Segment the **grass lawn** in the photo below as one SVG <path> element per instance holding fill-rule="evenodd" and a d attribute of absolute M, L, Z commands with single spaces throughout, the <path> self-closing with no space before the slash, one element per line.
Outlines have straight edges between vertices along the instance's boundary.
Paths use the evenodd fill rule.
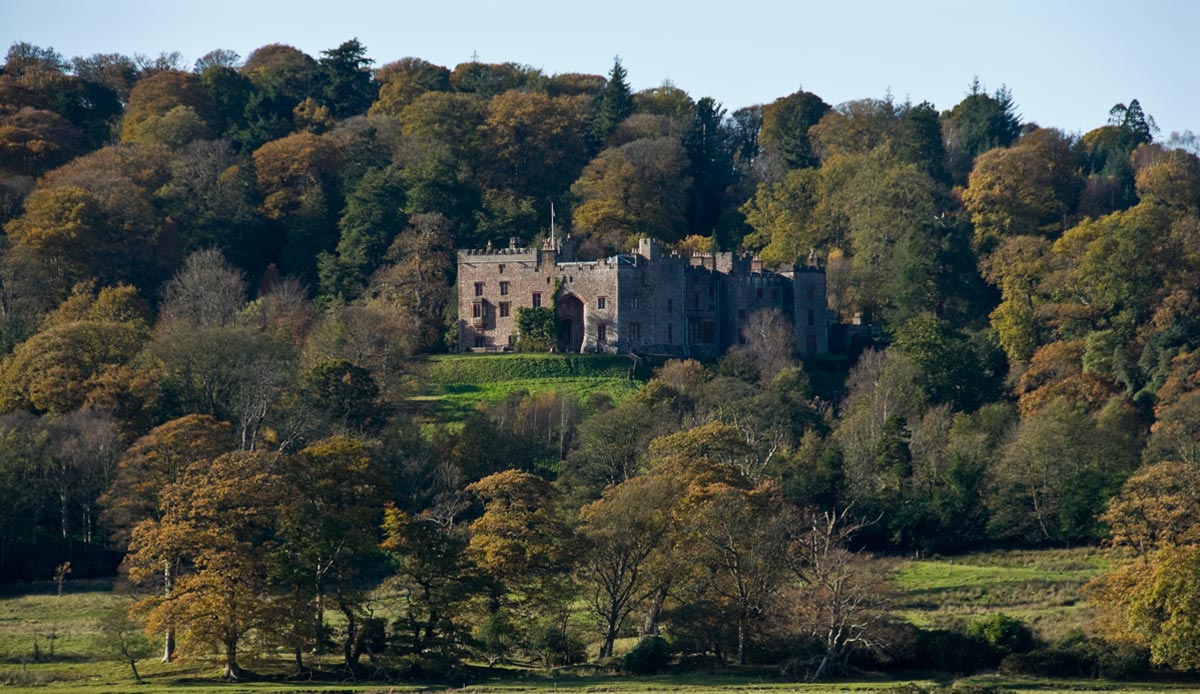
<path fill-rule="evenodd" d="M 481 354 L 439 355 L 428 358 L 430 388 L 411 399 L 420 404 L 424 418 L 429 422 L 453 425 L 461 424 L 480 403 L 498 403 L 511 393 L 523 391 L 533 394 L 554 392 L 573 395 L 583 403 L 594 393 L 604 393 L 617 403 L 636 391 L 642 381 L 634 376 L 634 363 L 630 357 L 617 355 L 509 354 Z"/>
<path fill-rule="evenodd" d="M 1002 612 L 1026 622 L 1044 639 L 1058 639 L 1073 629 L 1086 629 L 1093 615 L 1083 596 L 1083 585 L 1110 566 L 1110 560 L 1096 547 L 1065 550 L 996 551 L 945 558 L 889 560 L 894 566 L 896 584 L 901 591 L 900 609 L 908 619 L 919 626 L 945 626 L 958 620 L 993 612 Z"/>

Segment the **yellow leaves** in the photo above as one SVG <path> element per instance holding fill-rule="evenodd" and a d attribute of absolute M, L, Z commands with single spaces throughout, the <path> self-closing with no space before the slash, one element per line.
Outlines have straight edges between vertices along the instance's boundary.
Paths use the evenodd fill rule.
<path fill-rule="evenodd" d="M 747 243 L 761 248 L 759 254 L 765 263 L 772 265 L 783 265 L 796 262 L 814 248 L 825 243 L 828 230 L 819 222 L 815 211 L 820 199 L 819 185 L 822 175 L 819 169 L 790 170 L 782 182 L 759 184 L 756 194 L 742 206 L 741 211 L 754 232 L 747 239 Z"/>
<path fill-rule="evenodd" d="M 1042 129 L 1023 138 L 1011 148 L 995 148 L 979 156 L 970 175 L 968 188 L 963 192 L 963 199 L 976 228 L 976 244 L 987 250 L 1005 236 L 1024 234 L 1052 234 L 1063 229 L 1066 213 L 1075 201 L 1081 181 L 1075 169 L 1069 139 L 1056 130 Z"/>
<path fill-rule="evenodd" d="M 0 402 L 7 411 L 22 409 L 61 414 L 77 409 L 87 397 L 86 382 L 107 366 L 126 362 L 138 353 L 148 336 L 144 328 L 126 323 L 76 321 L 50 327 L 18 346 L 0 365 Z"/>
<path fill-rule="evenodd" d="M 507 470 L 487 477 L 467 487 L 467 491 L 484 500 L 484 514 L 472 523 L 469 551 L 481 568 L 508 583 L 519 584 L 537 580 L 538 576 L 557 571 L 567 555 L 571 538 L 570 529 L 560 516 L 560 495 L 551 483 L 537 476 L 517 470 Z"/>
<path fill-rule="evenodd" d="M 6 230 L 10 237 L 38 252 L 58 252 L 80 238 L 96 223 L 100 213 L 98 202 L 86 191 L 78 187 L 67 187 L 59 189 L 40 189 L 33 192 L 26 201 L 25 214 L 7 225 Z"/>
<path fill-rule="evenodd" d="M 1098 627 L 1108 640 L 1127 641 L 1149 647 L 1153 663 L 1184 670 L 1200 668 L 1200 549 L 1193 546 L 1162 548 L 1149 557 L 1140 557 L 1088 584 L 1089 600 L 1099 611 Z"/>
<path fill-rule="evenodd" d="M 134 142 L 145 136 L 146 122 L 162 118 L 178 107 L 189 108 L 200 127 L 207 130 L 207 122 L 212 116 L 214 108 L 211 98 L 201 86 L 196 75 L 175 71 L 163 71 L 137 81 L 132 91 L 122 124 L 121 142 Z"/>
<path fill-rule="evenodd" d="M 705 459 L 731 464 L 732 459 L 746 452 L 747 446 L 737 427 L 718 421 L 712 421 L 689 430 L 658 438 L 651 442 L 649 449 L 652 456 L 663 458 L 672 456 Z"/>
<path fill-rule="evenodd" d="M 1141 554 L 1146 554 L 1161 546 L 1195 544 L 1200 541 L 1200 473 L 1195 464 L 1175 462 L 1164 462 L 1144 467 L 1126 481 L 1118 495 L 1099 519 L 1110 527 L 1110 542 L 1117 547 L 1129 547 Z"/>
<path fill-rule="evenodd" d="M 587 165 L 570 190 L 582 200 L 574 210 L 572 219 L 576 228 L 592 236 L 606 248 L 614 250 L 635 242 L 633 237 L 648 235 L 660 240 L 671 241 L 682 236 L 687 187 L 691 184 L 686 174 L 687 158 L 677 137 L 665 137 L 656 139 L 636 140 L 620 147 L 606 149 Z"/>
<path fill-rule="evenodd" d="M 262 213 L 269 218 L 278 220 L 283 218 L 300 206 L 303 198 L 312 189 L 320 189 L 336 172 L 340 165 L 340 153 L 331 141 L 308 132 L 301 132 L 265 144 L 253 153 L 258 186 L 264 198 Z"/>

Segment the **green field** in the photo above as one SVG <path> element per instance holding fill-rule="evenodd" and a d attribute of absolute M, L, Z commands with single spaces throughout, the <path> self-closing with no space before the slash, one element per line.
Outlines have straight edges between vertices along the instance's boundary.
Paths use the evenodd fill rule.
<path fill-rule="evenodd" d="M 1070 550 L 1000 551 L 933 559 L 893 560 L 895 581 L 900 591 L 900 610 L 912 623 L 925 627 L 944 627 L 956 621 L 991 612 L 1002 612 L 1028 623 L 1038 635 L 1047 640 L 1060 638 L 1073 629 L 1085 630 L 1093 614 L 1083 598 L 1083 585 L 1110 566 L 1110 560 L 1097 548 L 1079 548 Z"/>
<path fill-rule="evenodd" d="M 108 609 L 129 599 L 113 593 L 111 581 L 68 581 L 65 595 L 57 597 L 51 583 L 11 586 L 0 597 L 0 686 L 15 691 L 61 692 L 187 692 L 191 694 L 257 692 L 459 692 L 466 694 L 575 692 L 581 694 L 652 692 L 683 692 L 695 694 L 882 692 L 904 684 L 935 687 L 929 680 L 899 681 L 875 677 L 810 685 L 783 681 L 762 670 L 740 674 L 693 673 L 646 677 L 583 676 L 580 670 L 546 673 L 511 670 L 491 673 L 480 671 L 457 682 L 404 683 L 350 682 L 331 677 L 326 681 L 287 680 L 288 660 L 245 661 L 247 669 L 272 676 L 272 681 L 225 683 L 219 679 L 220 670 L 212 660 L 165 665 L 152 658 L 138 663 L 147 684 L 134 685 L 127 666 L 105 656 L 99 620 Z M 1089 616 L 1079 588 L 1109 563 L 1098 549 L 992 552 L 945 558 L 880 560 L 894 573 L 901 612 L 915 623 L 933 627 L 993 611 L 1002 611 L 1030 622 L 1042 637 L 1055 638 L 1071 628 L 1085 627 Z M 1049 681 L 978 675 L 960 682 L 1007 692 L 1100 692 L 1123 693 L 1171 692 L 1200 694 L 1200 683 L 1184 679 L 1131 683 L 1089 680 Z M 35 642 L 40 659 L 33 660 Z"/>
<path fill-rule="evenodd" d="M 582 404 L 592 394 L 603 393 L 617 403 L 635 392 L 642 382 L 634 376 L 635 363 L 631 357 L 618 355 L 511 354 L 473 354 L 432 356 L 427 362 L 430 387 L 411 399 L 421 406 L 422 415 L 429 421 L 450 424 L 460 423 L 481 403 L 499 403 L 511 393 L 524 391 L 533 394 L 556 392 L 576 396 Z"/>

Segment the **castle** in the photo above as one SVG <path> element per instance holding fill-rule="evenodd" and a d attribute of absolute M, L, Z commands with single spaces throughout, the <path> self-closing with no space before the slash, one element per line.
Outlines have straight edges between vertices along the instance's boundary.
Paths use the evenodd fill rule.
<path fill-rule="evenodd" d="M 665 252 L 655 241 L 643 238 L 632 252 L 592 261 L 575 261 L 569 245 L 551 236 L 540 249 L 520 248 L 514 238 L 506 249 L 471 250 L 458 252 L 459 351 L 503 351 L 515 347 L 518 337 L 516 319 L 518 307 L 551 307 L 557 315 L 558 351 L 628 353 L 714 358 L 739 342 L 749 316 L 761 309 L 778 309 L 792 321 L 797 349 L 802 354 L 826 353 L 829 349 L 830 312 L 827 307 L 825 273 L 814 261 L 782 271 L 766 271 L 754 257 L 728 252 L 686 255 Z"/>

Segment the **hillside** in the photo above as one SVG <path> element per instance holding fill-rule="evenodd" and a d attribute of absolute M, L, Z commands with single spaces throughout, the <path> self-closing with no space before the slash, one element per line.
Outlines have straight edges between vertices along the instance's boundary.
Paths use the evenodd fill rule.
<path fill-rule="evenodd" d="M 608 396 L 615 405 L 632 394 L 642 382 L 635 374 L 642 375 L 635 362 L 630 356 L 573 354 L 489 354 L 435 355 L 427 359 L 428 387 L 412 400 L 422 405 L 421 414 L 429 423 L 460 424 L 478 405 L 499 403 L 514 392 L 535 395 L 553 392 L 573 395 L 583 404 L 596 395 Z"/>

